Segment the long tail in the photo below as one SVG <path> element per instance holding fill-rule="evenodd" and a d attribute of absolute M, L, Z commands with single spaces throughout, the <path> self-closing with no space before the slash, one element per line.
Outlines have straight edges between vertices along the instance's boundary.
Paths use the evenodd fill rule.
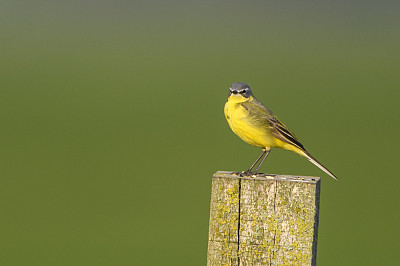
<path fill-rule="evenodd" d="M 303 156 L 304 156 L 311 162 L 322 170 L 330 176 L 336 180 L 338 180 L 338 179 L 335 175 L 319 162 L 310 154 L 307 151 L 303 150 Z"/>

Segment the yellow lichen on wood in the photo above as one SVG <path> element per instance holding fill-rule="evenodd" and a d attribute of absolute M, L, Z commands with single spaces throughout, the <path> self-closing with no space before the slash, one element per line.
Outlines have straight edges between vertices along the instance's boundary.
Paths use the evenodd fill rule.
<path fill-rule="evenodd" d="M 239 212 L 238 214 L 239 200 L 239 180 L 234 180 L 219 178 L 214 178 L 212 184 L 211 210 L 210 213 L 209 238 L 208 257 L 208 265 L 233 265 L 237 264 L 238 253 L 237 242 L 238 238 Z"/>
<path fill-rule="evenodd" d="M 319 178 L 305 177 L 256 175 L 256 177 L 243 177 L 236 173 L 228 172 L 218 172 L 213 176 L 212 188 L 208 256 L 208 265 L 241 265 L 308 265 L 315 264 L 316 258 L 316 248 L 319 199 Z"/>

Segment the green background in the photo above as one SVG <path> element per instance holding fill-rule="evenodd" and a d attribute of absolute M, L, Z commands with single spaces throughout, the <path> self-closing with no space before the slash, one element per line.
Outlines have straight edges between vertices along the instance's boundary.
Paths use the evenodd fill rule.
<path fill-rule="evenodd" d="M 275 112 L 286 125 L 297 135 L 308 150 L 341 179 L 335 181 L 303 158 L 285 150 L 273 150 L 261 170 L 268 173 L 322 176 L 318 258 L 319 265 L 390 265 L 396 263 L 399 247 L 399 179 L 397 167 L 399 156 L 400 21 L 398 1 L 222 1 L 1 1 L 0 98 L 0 265 L 206 265 L 211 175 L 218 170 L 245 170 L 262 151 L 243 142 L 231 132 L 222 112 L 230 84 L 237 81 L 249 83 L 256 97 Z"/>

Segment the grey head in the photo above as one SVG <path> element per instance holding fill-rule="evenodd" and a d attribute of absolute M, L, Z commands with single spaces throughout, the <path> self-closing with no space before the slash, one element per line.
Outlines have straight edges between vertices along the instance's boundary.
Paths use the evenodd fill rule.
<path fill-rule="evenodd" d="M 237 83 L 233 83 L 230 87 L 229 96 L 233 94 L 236 95 L 240 95 L 246 98 L 247 98 L 253 95 L 249 85 L 245 83 L 241 82 L 235 82 Z"/>

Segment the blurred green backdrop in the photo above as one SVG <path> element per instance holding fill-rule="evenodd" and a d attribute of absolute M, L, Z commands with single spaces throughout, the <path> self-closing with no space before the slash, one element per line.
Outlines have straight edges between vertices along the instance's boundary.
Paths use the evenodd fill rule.
<path fill-rule="evenodd" d="M 261 171 L 270 173 L 322 176 L 321 206 L 318 248 L 318 265 L 390 265 L 397 261 L 399 208 L 399 179 L 396 173 L 399 144 L 400 5 L 398 1 L 202 1 L 5 1 L 0 2 L 1 25 L 0 102 L 1 131 L 0 174 L 0 265 L 206 265 L 211 175 L 218 170 L 245 170 L 261 151 L 243 142 L 231 132 L 222 113 L 230 84 L 237 81 L 249 83 L 258 99 L 271 108 L 301 140 L 308 150 L 341 179 L 336 182 L 303 158 L 287 151 L 273 150 Z"/>

